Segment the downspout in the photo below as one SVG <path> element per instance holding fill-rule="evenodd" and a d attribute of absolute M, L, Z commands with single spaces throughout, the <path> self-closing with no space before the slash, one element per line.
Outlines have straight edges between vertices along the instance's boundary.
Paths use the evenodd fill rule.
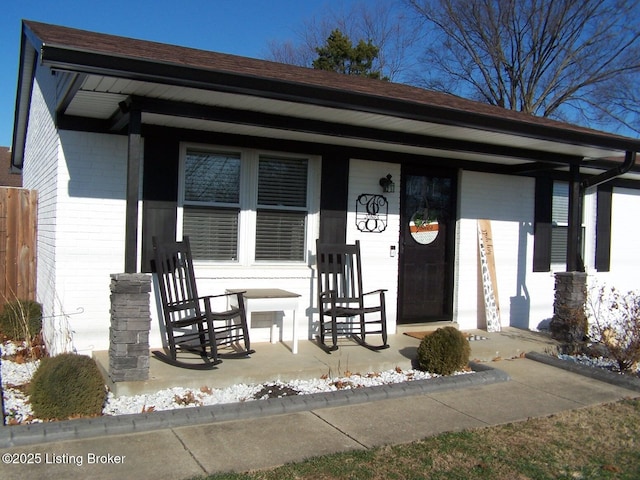
<path fill-rule="evenodd" d="M 583 191 L 590 187 L 596 186 L 607 182 L 626 173 L 635 165 L 636 157 L 636 152 L 627 151 L 625 155 L 625 159 L 622 164 L 593 177 L 588 178 L 581 182 L 581 190 Z"/>
<path fill-rule="evenodd" d="M 615 179 L 631 170 L 635 164 L 636 160 L 636 152 L 628 151 L 625 154 L 625 159 L 623 163 L 600 174 L 592 177 L 587 178 L 580 183 L 580 198 L 583 198 L 586 189 L 592 187 L 601 185 Z"/>

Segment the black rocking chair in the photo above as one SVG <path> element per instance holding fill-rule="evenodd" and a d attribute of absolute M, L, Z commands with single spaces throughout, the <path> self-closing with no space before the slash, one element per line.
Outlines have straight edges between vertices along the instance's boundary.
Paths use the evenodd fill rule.
<path fill-rule="evenodd" d="M 153 241 L 156 272 L 164 322 L 165 350 L 152 352 L 158 359 L 175 366 L 193 369 L 210 369 L 222 362 L 222 358 L 240 358 L 247 357 L 255 351 L 251 349 L 242 292 L 202 297 L 198 296 L 188 236 L 181 242 L 160 243 L 154 236 Z M 214 311 L 211 300 L 232 295 L 237 297 L 237 307 L 222 311 Z M 202 362 L 191 362 L 178 359 L 179 351 L 195 353 L 201 357 Z"/>
<path fill-rule="evenodd" d="M 362 282 L 360 247 L 359 240 L 354 245 L 336 244 L 323 244 L 317 241 L 318 306 L 320 319 L 318 339 L 322 348 L 329 353 L 338 349 L 337 340 L 338 335 L 347 335 L 366 348 L 377 350 L 388 348 L 385 305 L 385 290 L 379 290 L 363 293 Z M 381 335 L 381 344 L 373 345 L 366 341 L 366 337 L 371 335 Z M 330 335 L 331 345 L 327 345 L 327 340 Z M 370 295 L 371 301 L 364 301 Z"/>

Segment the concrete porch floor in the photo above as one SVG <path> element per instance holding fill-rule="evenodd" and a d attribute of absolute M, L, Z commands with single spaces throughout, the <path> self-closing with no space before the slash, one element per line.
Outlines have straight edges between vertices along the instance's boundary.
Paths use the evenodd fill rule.
<path fill-rule="evenodd" d="M 315 341 L 300 340 L 298 354 L 292 354 L 290 342 L 272 344 L 267 342 L 252 343 L 252 347 L 257 351 L 250 358 L 236 359 L 226 359 L 213 370 L 200 371 L 174 367 L 162 362 L 151 354 L 149 380 L 137 382 L 111 382 L 108 378 L 108 351 L 94 351 L 94 356 L 106 379 L 109 387 L 116 396 L 145 394 L 172 387 L 200 388 L 204 386 L 215 389 L 241 383 L 261 383 L 269 381 L 318 378 L 324 375 L 334 376 L 343 375 L 347 372 L 362 373 L 390 370 L 395 368 L 410 369 L 420 341 L 403 333 L 404 332 L 434 329 L 441 325 L 400 326 L 398 334 L 389 335 L 390 348 L 379 351 L 368 350 L 348 338 L 340 339 L 338 351 L 328 354 L 318 347 Z M 465 333 L 486 337 L 486 340 L 471 341 L 471 360 L 482 362 L 519 357 L 522 353 L 553 351 L 557 343 L 547 334 L 507 327 L 500 332 L 492 333 L 480 330 L 465 330 Z"/>

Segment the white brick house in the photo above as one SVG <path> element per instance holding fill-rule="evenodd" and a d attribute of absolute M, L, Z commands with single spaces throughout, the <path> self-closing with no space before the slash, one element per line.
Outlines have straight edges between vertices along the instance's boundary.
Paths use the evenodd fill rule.
<path fill-rule="evenodd" d="M 400 325 L 455 320 L 463 330 L 485 325 L 478 247 L 478 219 L 491 221 L 501 325 L 536 329 L 553 315 L 554 271 L 582 270 L 620 287 L 633 288 L 640 257 L 638 222 L 629 221 L 640 210 L 640 169 L 634 164 L 640 141 L 531 116 L 413 87 L 42 24 L 24 21 L 12 154 L 13 165 L 23 170 L 23 186 L 39 191 L 37 299 L 44 305 L 47 338 L 53 351 L 72 349 L 84 352 L 108 349 L 110 273 L 149 272 L 151 236 L 178 238 L 187 233 L 195 240 L 200 292 L 217 292 L 230 288 L 274 286 L 300 293 L 305 315 L 297 317 L 299 329 L 312 339 L 315 327 L 314 257 L 315 239 L 361 241 L 367 282 L 374 288 L 386 288 L 389 331 Z M 430 244 L 411 234 L 409 223 L 423 210 L 438 218 L 439 234 Z M 361 223 L 363 194 L 383 196 L 386 202 L 375 230 Z M 265 202 L 256 194 L 259 185 L 269 187 L 275 171 L 297 172 L 273 192 L 279 198 Z M 396 189 L 384 193 L 378 181 L 390 174 Z M 265 219 L 287 225 L 279 231 L 263 230 Z M 153 318 L 151 344 L 159 346 L 158 320 Z M 282 337 L 291 337 L 291 325 L 285 325 Z"/>

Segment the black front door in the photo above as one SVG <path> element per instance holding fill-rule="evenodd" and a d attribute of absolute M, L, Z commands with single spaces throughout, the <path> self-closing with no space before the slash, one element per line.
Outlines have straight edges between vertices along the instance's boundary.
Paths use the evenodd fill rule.
<path fill-rule="evenodd" d="M 437 171 L 406 167 L 403 172 L 401 203 L 400 270 L 398 303 L 398 323 L 418 323 L 448 320 L 452 320 L 453 288 L 453 269 L 456 211 L 456 171 Z"/>

